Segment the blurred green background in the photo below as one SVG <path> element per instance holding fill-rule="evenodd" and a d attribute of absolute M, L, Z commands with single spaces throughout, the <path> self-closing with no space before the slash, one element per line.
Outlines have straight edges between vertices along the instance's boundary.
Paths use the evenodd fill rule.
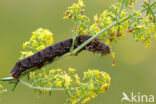
<path fill-rule="evenodd" d="M 98 54 L 94 54 L 90 52 L 83 52 L 79 54 L 79 56 L 59 61 L 49 66 L 55 68 L 59 67 L 63 69 L 67 69 L 68 67 L 72 67 L 76 68 L 79 73 L 81 73 L 89 68 L 96 68 L 104 71 L 110 74 L 111 78 L 112 78 L 111 85 L 108 91 L 105 93 L 92 100 L 89 104 L 121 104 L 122 93 L 123 91 L 130 95 L 131 92 L 144 94 L 148 95 L 152 94 L 156 96 L 156 54 L 156 40 L 152 40 L 152 46 L 148 48 L 144 48 L 144 46 L 141 42 L 137 42 L 130 36 L 128 36 L 124 39 L 123 39 L 113 46 L 115 48 L 117 60 L 117 67 L 111 67 L 112 61 L 111 57 L 107 56 L 103 58 L 98 57 Z M 10 71 L 14 65 L 18 60 L 20 51 L 23 43 L 31 37 L 31 32 L 34 31 L 40 27 L 48 29 L 54 33 L 54 38 L 56 43 L 57 42 L 73 36 L 72 35 L 71 30 L 73 25 L 68 21 L 62 19 L 64 11 L 74 2 L 77 2 L 77 0 L 1 0 L 0 3 L 0 66 L 0 77 L 8 77 Z M 63 104 L 67 96 L 61 91 L 56 92 L 55 90 L 51 96 L 41 96 L 39 99 L 36 94 L 31 90 L 20 84 L 13 93 L 9 91 L 0 95 L 1 100 L 0 104 L 59 104 Z M 101 13 L 105 9 L 109 7 L 116 0 L 85 0 L 86 8 L 86 14 L 92 18 L 95 13 Z M 3 84 L 10 90 L 13 85 Z M 127 104 L 127 102 L 124 103 Z"/>

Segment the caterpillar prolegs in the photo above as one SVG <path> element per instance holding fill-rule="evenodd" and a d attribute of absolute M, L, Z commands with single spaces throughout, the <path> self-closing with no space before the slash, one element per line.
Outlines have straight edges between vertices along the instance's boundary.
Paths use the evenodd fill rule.
<path fill-rule="evenodd" d="M 22 72 L 23 73 L 25 71 L 35 67 L 37 68 L 41 68 L 44 64 L 46 62 L 47 62 L 51 63 L 55 57 L 57 57 L 61 56 L 66 53 L 70 52 L 70 49 L 72 46 L 73 39 L 68 39 L 63 41 L 62 41 L 48 47 L 34 54 L 33 55 L 23 59 L 23 60 L 20 61 L 16 63 L 14 67 L 11 72 L 11 76 L 15 78 L 16 79 L 18 79 Z M 110 53 L 110 49 L 109 46 L 98 41 L 98 39 L 96 39 L 94 40 L 84 47 L 81 51 L 84 50 L 92 51 L 93 52 L 100 53 L 104 55 L 108 54 Z M 78 47 L 79 46 L 90 38 L 92 37 L 90 36 L 79 36 L 76 38 L 76 42 L 74 46 L 74 49 Z"/>

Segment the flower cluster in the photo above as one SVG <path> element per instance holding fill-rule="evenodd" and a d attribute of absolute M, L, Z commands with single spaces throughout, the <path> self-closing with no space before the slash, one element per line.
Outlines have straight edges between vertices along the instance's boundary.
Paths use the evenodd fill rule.
<path fill-rule="evenodd" d="M 38 29 L 32 33 L 32 35 L 29 41 L 26 41 L 23 45 L 23 50 L 21 51 L 21 55 L 20 59 L 22 59 L 31 55 L 34 53 L 36 53 L 36 52 L 41 50 L 47 47 L 48 46 L 53 44 L 54 43 L 53 36 L 53 35 L 49 30 L 40 28 Z"/>
<path fill-rule="evenodd" d="M 89 24 L 90 20 L 86 15 L 83 15 L 85 11 L 84 8 L 85 5 L 84 4 L 83 0 L 78 0 L 78 1 L 77 5 L 75 2 L 72 6 L 68 7 L 68 9 L 65 13 L 64 19 L 68 19 L 73 21 L 75 26 L 74 27 L 74 32 L 76 29 L 76 32 L 80 35 L 88 35 L 86 34 L 88 30 L 88 25 L 89 27 L 88 22 Z"/>
<path fill-rule="evenodd" d="M 134 8 L 134 4 L 136 3 L 131 3 L 133 4 L 129 5 L 130 11 L 134 14 L 135 14 L 129 21 L 129 28 L 128 32 L 132 34 L 136 41 L 140 41 L 139 40 L 143 41 L 146 45 L 145 47 L 146 47 L 150 46 L 151 42 L 152 37 L 153 38 L 156 38 L 156 27 L 155 14 L 152 13 L 154 13 L 153 9 L 154 11 L 154 5 L 150 4 L 150 2 L 148 2 L 145 0 L 143 3 L 143 8 L 149 8 L 146 11 L 146 15 L 140 11 L 136 11 Z"/>
<path fill-rule="evenodd" d="M 143 8 L 146 10 L 142 11 L 138 11 L 134 9 L 134 5 L 138 2 L 135 0 L 118 0 L 119 2 L 115 4 L 110 6 L 110 8 L 106 10 L 100 15 L 96 14 L 94 17 L 93 22 L 90 26 L 89 23 L 90 19 L 87 16 L 83 15 L 82 14 L 81 10 L 85 11 L 84 10 L 84 5 L 82 0 L 79 0 L 78 4 L 75 4 L 68 9 L 65 14 L 66 14 L 65 19 L 69 19 L 73 20 L 73 22 L 77 24 L 78 35 L 95 35 L 101 31 L 105 28 L 111 25 L 111 24 L 129 16 L 131 18 L 126 20 L 121 23 L 118 23 L 118 25 L 114 25 L 113 27 L 102 33 L 101 34 L 98 38 L 102 41 L 110 46 L 112 54 L 111 54 L 114 59 L 115 54 L 113 51 L 111 44 L 113 42 L 117 42 L 120 38 L 124 38 L 127 34 L 132 34 L 136 41 L 140 40 L 143 41 L 146 45 L 146 47 L 150 45 L 151 41 L 152 38 L 156 38 L 156 22 L 155 14 L 154 8 L 155 10 L 155 4 L 150 2 L 149 0 L 147 3 L 147 0 L 143 1 Z M 86 18 L 88 19 L 78 18 L 82 16 Z M 113 58 L 113 66 L 115 65 L 115 61 Z M 142 12 L 147 12 L 146 15 Z"/>
<path fill-rule="evenodd" d="M 130 19 L 123 22 L 124 23 L 119 23 L 119 25 L 113 27 L 107 31 L 101 34 L 100 38 L 106 42 L 109 46 L 112 41 L 116 42 L 118 38 L 119 37 L 123 36 L 124 38 L 127 33 L 132 33 L 135 39 L 138 40 L 143 40 L 146 44 L 146 46 L 148 46 L 151 38 L 155 37 L 156 36 L 151 34 L 156 34 L 156 26 L 152 19 L 156 18 L 151 14 L 155 11 L 152 12 L 153 9 L 154 11 L 154 5 L 151 4 L 145 1 L 143 2 L 144 4 L 144 8 L 148 7 L 149 5 L 151 9 L 147 11 L 152 11 L 145 15 L 140 11 L 136 11 L 133 7 L 136 2 L 136 0 L 127 0 L 124 2 L 123 2 L 124 0 L 121 0 L 119 1 L 123 3 L 116 3 L 116 4 L 111 6 L 108 10 L 105 10 L 99 17 L 97 14 L 94 16 L 94 20 L 92 25 L 89 26 L 86 20 L 85 25 L 89 28 L 84 28 L 80 27 L 78 28 L 82 31 L 84 30 L 86 32 L 82 32 L 81 34 L 78 35 L 94 35 L 101 31 L 103 29 L 110 25 L 114 22 L 116 21 L 117 22 L 118 20 L 123 18 L 131 14 L 134 14 L 133 18 Z M 123 9 L 124 6 L 128 6 L 129 9 L 130 7 L 131 12 L 128 11 L 128 9 Z M 75 14 L 75 16 L 78 16 L 78 14 Z M 76 18 L 80 20 L 82 19 L 80 18 Z M 73 10 L 71 7 L 71 11 Z M 80 6 L 79 8 L 81 8 Z M 85 17 L 87 17 L 86 15 Z M 80 22 L 79 24 L 81 24 Z"/>
<path fill-rule="evenodd" d="M 43 69 L 43 72 L 38 74 L 34 72 L 30 72 L 30 81 L 32 81 L 32 87 L 49 88 L 63 88 L 68 96 L 67 102 L 66 103 L 74 104 L 79 103 L 84 104 L 93 98 L 94 98 L 100 94 L 106 92 L 110 85 L 110 80 L 111 80 L 108 74 L 102 71 L 96 70 L 97 69 L 90 70 L 90 69 L 86 72 L 83 73 L 83 77 L 81 79 L 78 74 L 75 73 L 76 70 L 72 68 L 69 68 L 67 72 L 60 69 L 53 69 L 48 72 L 45 71 L 45 69 Z M 48 92 L 45 90 L 39 90 L 42 94 Z"/>
<path fill-rule="evenodd" d="M 124 9 L 123 9 L 120 11 L 120 5 L 121 4 L 117 3 L 116 4 L 111 6 L 109 9 L 110 10 L 106 10 L 99 16 L 96 14 L 94 17 L 94 23 L 90 26 L 89 30 L 89 34 L 94 35 L 99 32 L 103 29 L 110 25 L 114 22 L 117 22 L 119 18 L 120 19 L 124 18 L 127 14 L 127 11 Z M 125 35 L 125 31 L 128 27 L 127 24 L 128 26 L 128 21 L 129 20 L 125 21 L 120 25 L 114 26 L 112 28 L 105 32 L 101 34 L 102 35 L 98 38 L 101 38 L 106 44 L 110 45 L 110 43 L 114 41 L 115 42 L 116 42 L 118 38 L 122 36 L 124 37 Z M 119 12 L 120 12 L 120 16 L 119 17 Z"/>

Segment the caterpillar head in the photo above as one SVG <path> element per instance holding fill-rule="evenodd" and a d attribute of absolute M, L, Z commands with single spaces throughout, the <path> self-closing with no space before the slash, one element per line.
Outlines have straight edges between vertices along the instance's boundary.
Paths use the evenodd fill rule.
<path fill-rule="evenodd" d="M 105 55 L 110 54 L 110 47 L 109 46 L 105 44 L 101 44 L 100 49 L 99 50 L 102 55 Z"/>
<path fill-rule="evenodd" d="M 24 69 L 20 67 L 19 63 L 15 63 L 17 64 L 15 65 L 10 73 L 10 74 L 13 78 L 18 79 L 21 73 L 22 73 L 22 69 L 23 71 Z"/>
<path fill-rule="evenodd" d="M 99 41 L 97 40 L 99 39 L 96 39 L 94 40 L 84 48 L 87 50 L 92 51 L 97 53 L 101 53 L 102 55 L 106 55 L 110 53 L 110 47 L 107 45 Z"/>

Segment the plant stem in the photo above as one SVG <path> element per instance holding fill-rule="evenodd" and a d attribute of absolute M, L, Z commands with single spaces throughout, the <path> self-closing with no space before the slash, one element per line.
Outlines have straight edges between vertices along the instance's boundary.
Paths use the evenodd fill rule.
<path fill-rule="evenodd" d="M 101 31 L 94 35 L 89 39 L 77 48 L 73 51 L 74 56 L 76 53 L 77 55 L 77 51 L 78 52 L 84 47 L 88 44 L 93 40 L 97 38 L 99 35 L 100 37 L 100 34 L 108 30 L 114 26 L 119 24 L 120 23 L 121 23 L 125 21 L 134 16 L 135 16 L 135 14 L 131 14 L 133 15 L 130 15 L 120 20 L 113 23 L 107 27 L 101 30 Z M 141 12 L 145 11 L 147 8 L 145 8 L 141 10 Z"/>
<path fill-rule="evenodd" d="M 74 56 L 76 53 L 77 55 L 78 50 L 79 51 L 93 40 L 97 38 L 100 34 L 106 31 L 119 23 L 123 22 L 130 18 L 132 16 L 127 16 L 129 17 L 126 17 L 122 19 L 117 22 L 115 22 L 111 25 L 101 30 L 101 31 L 94 35 L 89 39 L 77 48 L 73 51 Z"/>
<path fill-rule="evenodd" d="M 64 91 L 64 88 L 48 88 L 38 87 L 34 87 L 30 84 L 22 80 L 19 80 L 19 82 L 27 87 L 31 88 L 32 89 L 40 90 L 53 91 L 51 90 L 60 91 Z"/>
<path fill-rule="evenodd" d="M 70 50 L 70 54 L 72 54 L 74 49 L 74 46 L 76 42 L 77 32 L 76 25 L 74 31 L 73 35 L 73 39 L 72 46 Z"/>
<path fill-rule="evenodd" d="M 115 18 L 117 18 L 116 21 L 117 19 L 117 23 L 120 18 L 121 12 L 124 6 L 125 0 L 122 0 L 119 12 L 118 11 L 118 16 Z M 118 23 L 118 28 L 117 33 L 120 34 L 120 23 Z"/>
<path fill-rule="evenodd" d="M 122 2 L 118 15 L 117 19 L 118 18 L 119 19 L 121 14 L 122 8 L 123 10 L 125 0 L 122 0 Z"/>
<path fill-rule="evenodd" d="M 37 87 L 33 87 L 32 84 L 30 84 L 22 80 L 19 80 L 20 83 L 29 88 L 39 90 L 53 91 L 65 91 L 65 89 L 74 89 L 78 87 L 65 88 L 51 88 Z"/>

